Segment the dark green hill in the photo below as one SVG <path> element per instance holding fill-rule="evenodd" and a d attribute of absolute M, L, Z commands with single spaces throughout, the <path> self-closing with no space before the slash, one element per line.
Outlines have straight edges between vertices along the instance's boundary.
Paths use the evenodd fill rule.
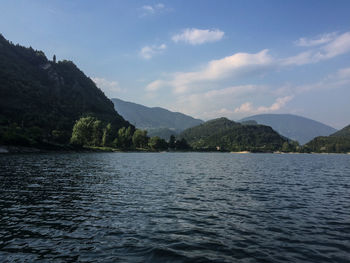
<path fill-rule="evenodd" d="M 248 117 L 241 120 L 242 121 L 255 120 L 258 124 L 266 125 L 271 127 L 280 134 L 286 137 L 297 141 L 301 144 L 305 144 L 312 139 L 318 136 L 327 136 L 337 131 L 337 130 L 329 126 L 319 122 L 303 117 L 290 114 L 262 114 Z"/>
<path fill-rule="evenodd" d="M 330 135 L 330 136 L 335 137 L 345 137 L 350 138 L 350 125 L 347 126 L 340 130 Z"/>
<path fill-rule="evenodd" d="M 220 150 L 227 151 L 246 151 L 267 152 L 281 150 L 283 146 L 286 150 L 289 148 L 289 144 L 288 140 L 277 133 L 270 127 L 262 125 L 244 125 L 229 120 L 225 118 L 219 118 L 204 123 L 195 127 L 190 128 L 186 130 L 179 135 L 179 138 L 184 138 L 194 149 L 201 150 L 214 150 L 220 147 Z"/>
<path fill-rule="evenodd" d="M 186 129 L 203 123 L 203 120 L 195 119 L 190 116 L 177 112 L 172 112 L 163 108 L 157 107 L 150 108 L 142 105 L 113 98 L 112 100 L 114 104 L 115 108 L 118 112 L 122 116 L 127 120 L 138 128 L 148 130 L 162 128 L 167 128 L 176 132 L 180 132 Z"/>
<path fill-rule="evenodd" d="M 75 121 L 84 115 L 93 115 L 105 122 L 110 122 L 116 128 L 130 125 L 115 110 L 113 104 L 95 84 L 71 61 L 61 61 L 56 63 L 48 60 L 43 52 L 13 44 L 0 35 L 0 138 L 3 143 L 9 143 L 5 137 L 7 131 L 11 129 L 30 138 L 48 142 L 57 140 L 62 143 L 68 142 Z"/>
<path fill-rule="evenodd" d="M 349 125 L 338 131 L 329 136 L 323 136 L 317 137 L 312 140 L 306 144 L 304 148 L 308 151 L 315 152 L 338 153 L 343 153 L 350 152 L 350 125 Z"/>

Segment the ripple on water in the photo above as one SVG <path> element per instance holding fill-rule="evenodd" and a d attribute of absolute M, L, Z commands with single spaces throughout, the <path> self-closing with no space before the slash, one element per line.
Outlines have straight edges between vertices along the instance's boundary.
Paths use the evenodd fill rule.
<path fill-rule="evenodd" d="M 283 155 L 261 154 L 238 155 L 217 153 L 169 153 L 165 154 L 131 153 L 103 153 L 73 154 L 49 154 L 0 156 L 0 262 L 237 262 L 350 262 L 350 155 Z"/>

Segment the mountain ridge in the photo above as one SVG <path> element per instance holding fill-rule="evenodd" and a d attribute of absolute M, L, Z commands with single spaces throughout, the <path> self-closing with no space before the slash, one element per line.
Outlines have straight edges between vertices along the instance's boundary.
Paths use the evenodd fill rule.
<path fill-rule="evenodd" d="M 348 125 L 340 130 L 328 136 L 321 136 L 317 137 L 310 141 L 305 145 L 305 147 L 309 152 L 330 153 L 349 153 L 350 151 L 350 125 Z"/>
<path fill-rule="evenodd" d="M 270 152 L 283 150 L 288 151 L 292 150 L 293 144 L 273 130 L 271 127 L 263 125 L 243 125 L 237 122 L 232 121 L 223 117 L 208 121 L 195 127 L 189 128 L 182 132 L 179 136 L 180 139 L 184 139 L 196 150 L 209 150 L 232 151 L 243 151 L 266 152 Z"/>
<path fill-rule="evenodd" d="M 243 121 L 254 120 L 261 124 L 269 126 L 282 135 L 292 140 L 296 140 L 302 145 L 308 142 L 314 138 L 320 136 L 327 136 L 337 131 L 336 129 L 330 126 L 314 120 L 304 117 L 296 115 L 290 114 L 260 114 L 247 117 L 240 120 L 241 122 Z"/>
<path fill-rule="evenodd" d="M 203 123 L 203 121 L 199 119 L 196 119 L 188 115 L 178 112 L 173 112 L 164 108 L 160 107 L 149 107 L 139 104 L 127 101 L 122 100 L 117 98 L 111 98 L 112 101 L 117 112 L 127 120 L 138 128 L 143 129 L 150 129 L 167 128 L 176 132 L 179 132 L 187 128 Z"/>

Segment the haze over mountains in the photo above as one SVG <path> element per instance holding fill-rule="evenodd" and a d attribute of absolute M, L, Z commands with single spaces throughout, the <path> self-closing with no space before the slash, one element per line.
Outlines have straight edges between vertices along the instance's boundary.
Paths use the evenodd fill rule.
<path fill-rule="evenodd" d="M 269 126 L 282 135 L 290 139 L 298 141 L 302 145 L 306 143 L 314 138 L 318 136 L 327 136 L 331 134 L 336 132 L 337 130 L 332 127 L 311 119 L 295 115 L 289 114 L 263 114 L 259 115 L 256 115 L 244 118 L 241 121 L 255 120 L 257 123 Z"/>
<path fill-rule="evenodd" d="M 136 127 L 140 129 L 145 129 L 151 132 L 156 129 L 161 132 L 178 133 L 186 129 L 203 123 L 203 121 L 184 114 L 177 112 L 172 112 L 166 109 L 158 107 L 149 107 L 131 102 L 124 101 L 113 97 L 112 101 L 117 112 Z M 168 139 L 169 137 L 165 138 Z"/>
<path fill-rule="evenodd" d="M 159 136 L 167 140 L 171 134 L 179 133 L 186 129 L 203 123 L 203 121 L 181 113 L 174 112 L 158 107 L 151 108 L 138 104 L 114 98 L 112 100 L 118 113 L 122 115 L 127 120 L 138 128 L 149 130 L 149 134 Z M 263 114 L 247 117 L 241 120 L 241 122 L 254 121 L 259 124 L 266 125 L 271 127 L 280 134 L 292 140 L 296 140 L 301 144 L 305 144 L 314 138 L 320 136 L 327 136 L 337 131 L 336 129 L 327 125 L 311 119 L 291 114 Z"/>

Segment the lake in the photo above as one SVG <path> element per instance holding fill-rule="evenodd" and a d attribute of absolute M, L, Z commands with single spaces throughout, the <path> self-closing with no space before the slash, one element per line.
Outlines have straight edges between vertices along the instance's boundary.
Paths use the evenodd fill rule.
<path fill-rule="evenodd" d="M 350 155 L 290 154 L 176 153 L 53 153 L 47 154 L 0 155 L 0 262 L 350 262 Z"/>

